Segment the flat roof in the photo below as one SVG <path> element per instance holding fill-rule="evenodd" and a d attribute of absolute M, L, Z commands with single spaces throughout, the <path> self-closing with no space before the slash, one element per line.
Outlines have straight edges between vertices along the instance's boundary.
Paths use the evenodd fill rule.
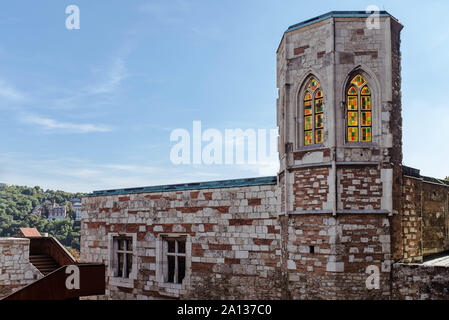
<path fill-rule="evenodd" d="M 402 168 L 403 174 L 410 177 L 414 177 L 420 179 L 422 179 L 424 182 L 428 182 L 447 186 L 449 187 L 449 182 L 448 180 L 435 178 L 434 177 L 422 176 L 419 169 L 414 168 L 403 165 Z"/>
<path fill-rule="evenodd" d="M 138 193 L 149 193 L 169 191 L 182 191 L 186 190 L 209 189 L 222 188 L 243 187 L 248 186 L 271 185 L 277 184 L 277 176 L 268 176 L 266 177 L 249 178 L 213 181 L 179 184 L 163 185 L 129 188 L 120 189 L 102 190 L 94 191 L 91 193 L 84 196 L 89 197 L 111 195 Z"/>

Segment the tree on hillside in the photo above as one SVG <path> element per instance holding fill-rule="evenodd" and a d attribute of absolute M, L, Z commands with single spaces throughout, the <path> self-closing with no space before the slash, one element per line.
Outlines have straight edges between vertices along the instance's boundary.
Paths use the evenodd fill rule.
<path fill-rule="evenodd" d="M 48 190 L 44 191 L 39 187 L 7 186 L 0 189 L 0 237 L 16 236 L 20 227 L 35 227 L 42 233 L 46 232 L 58 239 L 65 246 L 79 250 L 80 242 L 80 221 L 74 221 L 75 213 L 71 204 L 70 199 L 83 197 L 81 193 L 70 193 L 62 191 L 58 191 Z M 49 221 L 43 216 L 32 214 L 33 209 L 38 205 L 46 201 L 55 202 L 60 205 L 65 205 L 68 213 L 66 220 L 57 220 Z"/>

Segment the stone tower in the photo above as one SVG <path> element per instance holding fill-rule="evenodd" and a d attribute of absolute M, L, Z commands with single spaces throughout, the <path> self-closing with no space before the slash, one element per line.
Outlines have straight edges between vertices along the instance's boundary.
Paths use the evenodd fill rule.
<path fill-rule="evenodd" d="M 277 122 L 279 129 L 279 145 L 280 169 L 278 176 L 281 190 L 281 219 L 283 239 L 282 267 L 288 276 L 290 291 L 293 299 L 314 298 L 375 298 L 388 296 L 390 291 L 390 268 L 393 261 L 402 257 L 402 244 L 400 220 L 402 176 L 402 142 L 400 40 L 401 24 L 385 10 L 374 16 L 361 11 L 328 13 L 292 26 L 284 34 L 277 52 L 277 86 L 280 94 L 277 103 Z M 379 288 L 371 274 L 379 270 Z"/>

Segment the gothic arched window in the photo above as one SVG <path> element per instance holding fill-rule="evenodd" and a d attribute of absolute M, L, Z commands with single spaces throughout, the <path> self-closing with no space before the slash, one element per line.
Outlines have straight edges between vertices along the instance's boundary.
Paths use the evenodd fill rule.
<path fill-rule="evenodd" d="M 347 142 L 372 142 L 372 105 L 371 92 L 364 77 L 359 74 L 357 74 L 350 82 L 347 92 L 347 121 L 346 125 L 347 131 Z"/>
<path fill-rule="evenodd" d="M 324 119 L 324 113 L 323 94 L 320 85 L 319 81 L 314 78 L 311 78 L 306 86 L 306 90 L 304 94 L 304 145 L 309 145 L 323 143 Z"/>

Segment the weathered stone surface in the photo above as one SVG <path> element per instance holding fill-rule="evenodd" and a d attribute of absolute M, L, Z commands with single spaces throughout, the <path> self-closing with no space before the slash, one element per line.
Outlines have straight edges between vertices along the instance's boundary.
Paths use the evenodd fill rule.
<path fill-rule="evenodd" d="M 29 239 L 23 238 L 0 238 L 0 299 L 9 294 L 42 277 L 42 275 L 29 261 Z"/>

